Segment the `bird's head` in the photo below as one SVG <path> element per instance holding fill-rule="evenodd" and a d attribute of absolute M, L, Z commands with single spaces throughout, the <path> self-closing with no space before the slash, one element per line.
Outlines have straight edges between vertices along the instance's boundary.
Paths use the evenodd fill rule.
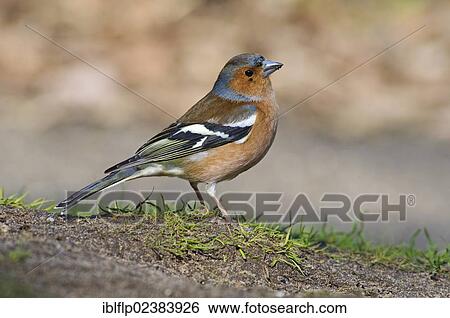
<path fill-rule="evenodd" d="M 255 101 L 260 100 L 272 93 L 272 90 L 269 76 L 274 72 L 281 68 L 284 64 L 265 59 L 262 55 L 252 53 L 245 53 L 233 57 L 227 62 L 221 71 L 213 89 L 213 93 L 224 98 L 234 101 Z"/>

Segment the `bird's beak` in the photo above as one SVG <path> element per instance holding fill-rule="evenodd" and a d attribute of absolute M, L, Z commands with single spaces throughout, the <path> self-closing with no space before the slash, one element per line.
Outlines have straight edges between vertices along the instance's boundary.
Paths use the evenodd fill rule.
<path fill-rule="evenodd" d="M 269 60 L 265 60 L 263 63 L 263 71 L 264 77 L 268 77 L 268 76 L 282 67 L 284 65 L 281 63 Z"/>

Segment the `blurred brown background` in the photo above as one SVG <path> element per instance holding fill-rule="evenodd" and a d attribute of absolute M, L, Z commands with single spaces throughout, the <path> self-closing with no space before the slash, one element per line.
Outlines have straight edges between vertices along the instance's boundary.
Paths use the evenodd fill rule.
<path fill-rule="evenodd" d="M 427 226 L 440 244 L 450 242 L 449 194 L 450 122 L 450 3 L 446 1 L 303 1 L 299 0 L 279 1 L 117 1 L 95 0 L 63 1 L 27 1 L 1 0 L 0 21 L 0 184 L 10 193 L 27 190 L 32 197 L 63 198 L 66 189 L 74 190 L 101 176 L 104 169 L 128 156 L 147 139 L 173 121 L 154 107 L 25 27 L 29 25 L 178 117 L 209 90 L 223 64 L 233 55 L 244 52 L 257 52 L 286 64 L 282 70 L 273 75 L 272 80 L 282 110 L 286 109 L 420 26 L 427 25 L 424 29 L 291 112 L 281 120 L 275 144 L 263 162 L 242 176 L 219 187 L 219 191 L 273 191 L 285 193 L 284 201 L 289 203 L 297 192 L 304 192 L 316 201 L 326 192 L 346 193 L 352 196 L 362 193 L 390 193 L 395 201 L 399 193 L 411 193 L 417 196 L 417 207 L 408 210 L 408 221 L 372 224 L 369 228 L 370 235 L 380 241 L 403 241 L 417 228 Z M 132 189 L 188 190 L 186 182 L 174 179 L 161 178 L 141 180 L 123 186 Z"/>

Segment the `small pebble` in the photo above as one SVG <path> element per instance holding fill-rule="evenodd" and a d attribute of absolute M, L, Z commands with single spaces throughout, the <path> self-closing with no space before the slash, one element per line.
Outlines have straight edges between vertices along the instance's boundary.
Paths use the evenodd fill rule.
<path fill-rule="evenodd" d="M 164 290 L 164 294 L 167 298 L 168 297 L 172 295 L 172 290 L 168 288 Z"/>
<path fill-rule="evenodd" d="M 281 291 L 276 291 L 275 293 L 275 297 L 283 297 L 287 294 L 285 292 Z"/>
<path fill-rule="evenodd" d="M 9 226 L 8 226 L 5 224 L 0 224 L 0 233 L 5 233 L 9 232 Z"/>

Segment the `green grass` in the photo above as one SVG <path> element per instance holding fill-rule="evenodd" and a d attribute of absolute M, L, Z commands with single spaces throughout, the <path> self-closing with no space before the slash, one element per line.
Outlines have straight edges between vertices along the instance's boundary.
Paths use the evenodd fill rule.
<path fill-rule="evenodd" d="M 445 248 L 439 249 L 426 228 L 416 230 L 407 244 L 399 245 L 389 245 L 375 244 L 371 242 L 365 237 L 362 225 L 354 224 L 352 230 L 348 232 L 338 231 L 326 226 L 323 227 L 319 230 L 312 230 L 306 235 L 300 231 L 297 236 L 305 238 L 308 237 L 311 244 L 315 243 L 324 246 L 324 251 L 332 251 L 336 249 L 340 251 L 347 251 L 364 257 L 374 264 L 392 264 L 408 270 L 426 270 L 434 273 L 439 272 L 450 272 L 450 244 Z M 423 233 L 428 243 L 425 249 L 419 249 L 416 244 L 417 238 Z"/>
<path fill-rule="evenodd" d="M 52 211 L 56 205 L 52 202 L 54 201 L 50 201 L 40 198 L 36 199 L 30 202 L 26 202 L 27 193 L 20 194 L 16 194 L 8 196 L 5 193 L 3 188 L 0 188 L 0 205 L 6 206 L 10 206 L 16 208 L 39 209 L 47 211 Z"/>

